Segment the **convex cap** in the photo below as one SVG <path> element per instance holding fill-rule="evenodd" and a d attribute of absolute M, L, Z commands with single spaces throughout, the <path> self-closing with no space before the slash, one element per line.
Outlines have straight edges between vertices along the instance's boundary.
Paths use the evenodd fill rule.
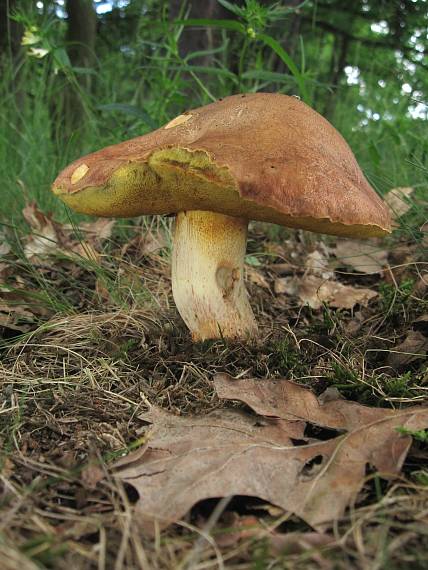
<path fill-rule="evenodd" d="M 126 217 L 147 214 L 167 214 L 193 210 L 211 211 L 238 217 L 275 223 L 322 233 L 358 237 L 378 236 L 390 232 L 391 222 L 387 207 L 366 180 L 348 144 L 327 120 L 298 99 L 281 94 L 257 93 L 232 96 L 185 113 L 154 132 L 108 147 L 79 159 L 66 168 L 54 182 L 53 191 L 75 210 L 84 213 L 112 217 Z"/>

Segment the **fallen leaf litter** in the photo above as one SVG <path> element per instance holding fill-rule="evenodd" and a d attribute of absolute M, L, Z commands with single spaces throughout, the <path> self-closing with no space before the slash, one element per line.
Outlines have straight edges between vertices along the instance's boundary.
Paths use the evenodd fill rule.
<path fill-rule="evenodd" d="M 178 417 L 153 406 L 139 418 L 150 424 L 145 445 L 117 462 L 114 467 L 115 477 L 133 486 L 140 495 L 135 507 L 145 532 L 154 533 L 154 520 L 162 528 L 181 519 L 197 502 L 204 499 L 240 495 L 256 497 L 297 515 L 317 530 L 328 529 L 355 500 L 367 477 L 367 466 L 374 468 L 380 477 L 390 478 L 398 475 L 411 444 L 411 438 L 400 433 L 396 429 L 419 430 L 428 427 L 428 407 L 411 407 L 400 411 L 368 407 L 346 400 L 329 398 L 323 403 L 307 388 L 284 379 L 267 380 L 237 379 L 225 374 L 216 374 L 214 382 L 218 397 L 245 402 L 257 415 L 238 409 L 226 409 L 213 412 L 207 416 Z M 305 437 L 305 428 L 309 424 L 337 430 L 336 436 L 325 441 Z"/>

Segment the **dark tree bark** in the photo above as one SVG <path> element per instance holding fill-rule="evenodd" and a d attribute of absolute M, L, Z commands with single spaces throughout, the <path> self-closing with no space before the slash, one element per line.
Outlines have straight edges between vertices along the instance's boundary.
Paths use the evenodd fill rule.
<path fill-rule="evenodd" d="M 73 66 L 91 68 L 95 59 L 95 47 L 97 19 L 92 0 L 67 0 L 66 7 L 68 18 L 67 38 L 68 46 L 68 53 Z M 87 75 L 86 78 L 91 76 Z"/>
<path fill-rule="evenodd" d="M 335 37 L 333 48 L 331 72 L 329 81 L 332 90 L 328 96 L 323 113 L 326 118 L 331 118 L 334 112 L 338 90 L 341 81 L 344 75 L 344 70 L 347 64 L 347 60 L 350 44 L 350 38 L 344 35 L 340 35 Z"/>
<path fill-rule="evenodd" d="M 280 20 L 273 28 L 273 35 L 278 38 L 285 51 L 294 59 L 298 44 L 302 20 L 301 13 L 297 8 L 301 4 L 301 0 L 286 0 L 280 5 L 294 9 L 289 14 L 285 20 Z M 277 58 L 275 66 L 275 71 L 285 73 L 289 73 L 284 63 L 281 59 Z"/>
<path fill-rule="evenodd" d="M 295 53 L 301 26 L 301 17 L 300 13 L 296 11 L 290 17 L 288 25 L 286 28 L 286 35 L 283 46 L 286 51 L 293 57 Z"/>
<path fill-rule="evenodd" d="M 17 6 L 16 0 L 0 0 L 0 57 L 9 56 L 14 60 L 17 58 L 20 52 L 20 43 L 23 31 L 21 25 L 9 17 Z"/>
<path fill-rule="evenodd" d="M 182 0 L 169 0 L 170 19 L 174 19 L 183 14 L 183 5 L 189 9 L 188 18 L 235 19 L 236 17 L 232 12 L 226 9 L 216 0 L 190 0 L 187 4 Z M 193 28 L 185 28 L 180 39 L 180 55 L 184 57 L 192 52 L 216 48 L 220 39 L 220 31 L 201 27 L 201 29 Z M 279 21 L 272 29 L 274 35 L 278 37 L 285 50 L 293 56 L 298 42 L 301 24 L 301 12 L 297 10 L 290 13 L 287 19 Z M 228 55 L 228 68 L 238 74 L 239 60 L 239 54 L 231 49 Z M 212 56 L 208 55 L 192 60 L 193 64 L 208 66 L 212 65 Z M 302 0 L 282 0 L 281 5 L 289 8 L 296 9 Z M 277 57 L 274 65 L 275 71 L 286 73 L 286 65 Z M 274 0 L 259 0 L 259 4 L 266 5 L 275 4 Z M 233 4 L 242 5 L 245 0 L 235 0 Z"/>
<path fill-rule="evenodd" d="M 198 29 L 185 28 L 181 36 L 179 48 L 181 58 L 189 54 L 198 51 L 214 49 L 216 40 L 219 36 L 219 32 L 210 28 Z M 220 4 L 215 0 L 193 0 L 185 5 L 190 9 L 188 13 L 188 18 L 204 18 L 215 19 L 234 18 L 234 14 L 228 11 Z M 184 0 L 170 0 L 169 13 L 171 19 L 175 19 L 188 12 L 183 12 Z M 193 63 L 200 65 L 210 65 L 212 57 L 208 55 L 203 57 L 194 59 Z"/>
<path fill-rule="evenodd" d="M 89 68 L 93 67 L 95 60 L 95 48 L 97 17 L 92 0 L 67 0 L 66 7 L 68 17 L 67 40 L 67 49 L 69 57 L 73 67 L 85 68 Z M 82 125 L 81 119 L 85 111 L 84 97 L 90 93 L 91 88 L 92 78 L 90 74 L 77 73 L 77 85 L 72 85 L 65 95 L 65 103 L 66 109 L 68 130 L 71 131 Z"/>

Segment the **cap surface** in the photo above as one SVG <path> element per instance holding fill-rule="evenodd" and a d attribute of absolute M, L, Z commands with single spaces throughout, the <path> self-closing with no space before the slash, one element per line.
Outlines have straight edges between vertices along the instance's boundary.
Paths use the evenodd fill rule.
<path fill-rule="evenodd" d="M 206 210 L 320 232 L 349 236 L 374 236 L 389 233 L 391 226 L 389 213 L 384 203 L 368 183 L 347 143 L 328 121 L 297 98 L 279 94 L 258 93 L 232 96 L 181 115 L 154 132 L 108 147 L 79 159 L 66 168 L 53 183 L 53 191 L 70 206 L 79 212 L 104 216 L 125 217 L 146 214 L 164 214 L 190 210 Z"/>

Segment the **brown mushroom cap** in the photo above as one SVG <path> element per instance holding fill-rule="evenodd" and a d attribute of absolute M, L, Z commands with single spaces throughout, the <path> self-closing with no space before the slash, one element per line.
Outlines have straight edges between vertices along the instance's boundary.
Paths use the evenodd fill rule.
<path fill-rule="evenodd" d="M 324 233 L 365 237 L 381 235 L 390 232 L 391 220 L 386 206 L 366 180 L 351 150 L 343 138 L 327 120 L 298 99 L 280 94 L 258 93 L 232 96 L 187 112 L 154 132 L 108 147 L 79 159 L 66 168 L 54 182 L 53 191 L 78 212 L 104 216 L 125 217 L 146 214 L 164 214 L 190 210 L 205 210 Z"/>

